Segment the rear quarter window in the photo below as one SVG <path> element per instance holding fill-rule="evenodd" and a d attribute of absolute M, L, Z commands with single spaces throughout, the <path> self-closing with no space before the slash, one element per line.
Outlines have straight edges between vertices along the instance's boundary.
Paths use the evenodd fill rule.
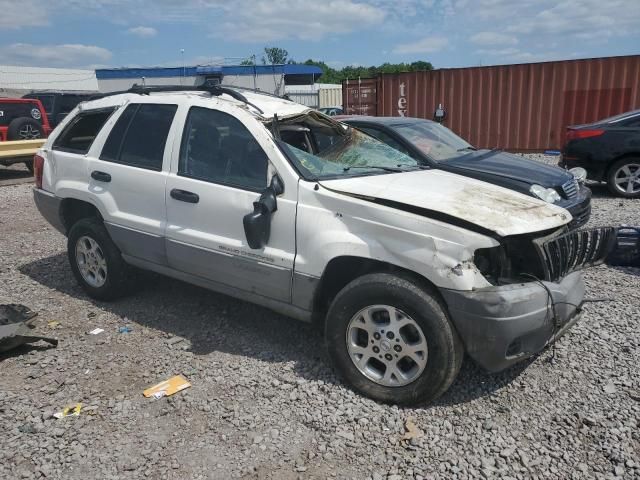
<path fill-rule="evenodd" d="M 75 116 L 58 136 L 54 142 L 52 149 L 73 153 L 84 154 L 88 152 L 96 137 L 108 119 L 114 112 L 114 108 L 82 112 Z"/>

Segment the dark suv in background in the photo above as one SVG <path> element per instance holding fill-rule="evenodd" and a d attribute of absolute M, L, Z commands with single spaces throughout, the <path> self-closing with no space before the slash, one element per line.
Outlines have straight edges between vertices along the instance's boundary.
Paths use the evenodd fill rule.
<path fill-rule="evenodd" d="M 52 128 L 54 128 L 80 103 L 97 97 L 100 94 L 89 92 L 71 92 L 49 91 L 37 91 L 23 96 L 23 98 L 33 99 L 37 99 L 43 104 Z"/>
<path fill-rule="evenodd" d="M 582 167 L 587 171 L 587 178 L 595 181 L 606 182 L 609 189 L 613 194 L 628 198 L 640 198 L 640 110 L 635 110 L 589 124 L 567 127 L 566 140 L 559 166 L 567 168 Z"/>

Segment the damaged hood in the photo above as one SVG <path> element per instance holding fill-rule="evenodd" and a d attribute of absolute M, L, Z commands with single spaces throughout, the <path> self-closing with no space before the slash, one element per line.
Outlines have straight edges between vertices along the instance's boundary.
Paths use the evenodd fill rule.
<path fill-rule="evenodd" d="M 371 201 L 392 202 L 401 209 L 403 205 L 424 209 L 427 217 L 429 211 L 452 217 L 496 233 L 501 237 L 547 230 L 560 227 L 570 222 L 571 214 L 564 209 L 514 191 L 476 180 L 439 170 L 421 170 L 407 172 L 320 181 L 322 186 L 337 192 L 362 197 Z"/>

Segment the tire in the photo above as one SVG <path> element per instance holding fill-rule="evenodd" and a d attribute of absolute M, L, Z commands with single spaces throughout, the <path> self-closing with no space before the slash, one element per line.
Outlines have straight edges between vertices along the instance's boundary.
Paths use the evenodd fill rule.
<path fill-rule="evenodd" d="M 41 138 L 43 137 L 43 126 L 37 121 L 28 117 L 20 117 L 11 121 L 8 127 L 7 134 L 7 140 L 27 140 Z"/>
<path fill-rule="evenodd" d="M 94 299 L 107 301 L 116 299 L 124 295 L 128 288 L 130 275 L 129 268 L 122 258 L 121 253 L 110 237 L 102 222 L 95 218 L 86 218 L 80 220 L 72 226 L 69 232 L 67 246 L 69 262 L 75 278 L 86 293 Z M 83 274 L 84 267 L 79 264 L 80 259 L 84 258 L 91 263 L 91 259 L 86 255 L 81 254 L 82 249 L 91 250 L 93 241 L 96 246 L 92 250 L 96 258 L 105 260 L 95 261 L 93 271 Z"/>
<path fill-rule="evenodd" d="M 629 157 L 620 160 L 612 164 L 608 171 L 607 178 L 607 184 L 610 191 L 615 195 L 627 198 L 640 198 L 640 158 L 633 158 Z"/>
<path fill-rule="evenodd" d="M 464 355 L 463 346 L 448 317 L 445 306 L 436 294 L 412 278 L 384 273 L 364 275 L 351 282 L 339 292 L 330 306 L 325 326 L 325 339 L 330 357 L 341 376 L 356 390 L 367 397 L 387 403 L 410 405 L 432 402 L 448 389 L 458 374 Z M 385 322 L 392 317 L 386 307 L 395 309 L 394 317 L 409 324 L 397 331 L 393 338 Z M 366 375 L 357 365 L 353 348 L 361 350 L 366 343 L 368 350 L 367 355 L 372 355 L 364 368 Z M 372 336 L 371 331 L 363 333 L 367 312 L 370 318 L 377 317 L 376 329 Z M 427 345 L 422 355 L 415 353 L 416 362 L 403 357 L 410 349 L 420 349 L 423 343 Z M 407 377 L 400 375 L 386 379 L 388 365 L 399 367 Z M 390 357 L 380 360 L 380 353 Z M 420 331 L 414 330 L 413 324 L 417 325 Z M 419 363 L 426 361 L 421 368 Z"/>
<path fill-rule="evenodd" d="M 24 163 L 29 172 L 30 172 L 33 176 L 34 172 L 33 159 L 24 162 Z"/>

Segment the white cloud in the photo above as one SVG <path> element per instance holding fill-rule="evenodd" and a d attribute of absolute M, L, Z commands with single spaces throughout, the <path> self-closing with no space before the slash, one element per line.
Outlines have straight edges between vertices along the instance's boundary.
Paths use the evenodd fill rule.
<path fill-rule="evenodd" d="M 128 28 L 127 32 L 142 38 L 147 38 L 156 36 L 158 32 L 155 28 L 151 27 L 141 26 L 136 27 Z"/>
<path fill-rule="evenodd" d="M 481 55 L 496 56 L 507 56 L 514 55 L 520 53 L 519 49 L 511 47 L 500 49 L 480 49 L 475 52 Z"/>
<path fill-rule="evenodd" d="M 0 0 L 0 29 L 7 30 L 18 29 L 24 27 L 42 26 L 48 24 L 48 17 L 47 12 L 38 0 L 24 0 L 18 3 L 14 0 Z"/>
<path fill-rule="evenodd" d="M 477 45 L 483 46 L 506 45 L 518 45 L 518 39 L 512 35 L 508 35 L 500 33 L 492 32 L 484 31 L 486 32 L 480 32 L 470 37 L 471 42 Z"/>
<path fill-rule="evenodd" d="M 450 43 L 446 37 L 433 36 L 429 36 L 411 43 L 396 45 L 393 50 L 393 53 L 398 54 L 416 54 L 431 53 L 439 51 L 445 48 Z"/>
<path fill-rule="evenodd" d="M 22 65 L 48 67 L 85 67 L 88 65 L 105 62 L 111 59 L 112 53 L 108 50 L 99 46 L 76 44 L 60 44 L 62 45 L 45 44 L 37 45 L 25 43 L 16 43 L 0 48 L 0 63 L 14 65 Z"/>
<path fill-rule="evenodd" d="M 640 22 L 640 2 L 636 0 L 611 0 L 604 2 L 597 0 L 564 0 L 549 4 L 548 8 L 543 8 L 537 11 L 532 11 L 530 15 L 521 15 L 517 21 L 506 29 L 510 32 L 525 34 L 542 34 L 569 35 L 583 38 L 587 36 L 595 37 L 604 36 L 624 35 L 635 29 Z"/>
<path fill-rule="evenodd" d="M 333 0 L 312 3 L 300 0 L 263 1 L 251 0 L 240 0 L 224 7 L 227 11 L 226 20 L 220 29 L 215 29 L 213 36 L 240 42 L 267 42 L 289 38 L 310 41 L 320 40 L 327 36 L 347 33 L 379 24 L 385 19 L 385 13 L 380 9 L 364 3 L 357 3 L 351 0 Z"/>

